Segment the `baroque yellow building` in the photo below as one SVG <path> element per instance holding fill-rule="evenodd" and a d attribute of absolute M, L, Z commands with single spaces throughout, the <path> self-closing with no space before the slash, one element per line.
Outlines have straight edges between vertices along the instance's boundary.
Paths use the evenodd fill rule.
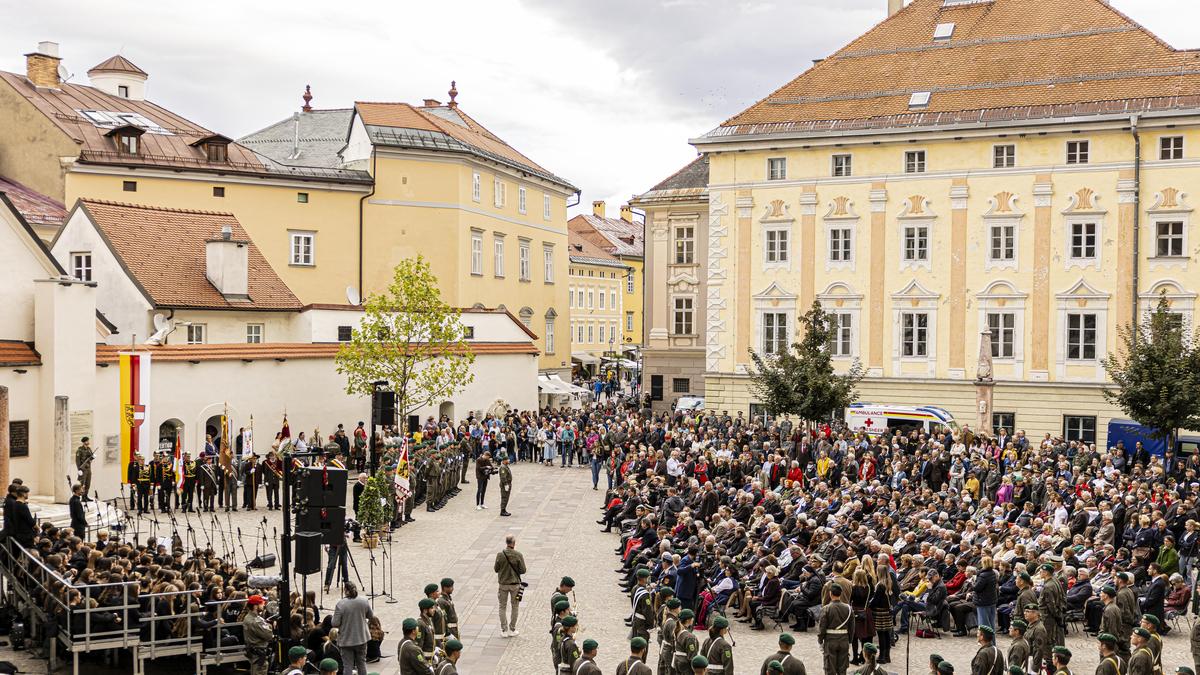
<path fill-rule="evenodd" d="M 702 340 L 705 402 L 710 409 L 754 409 L 747 373 L 750 350 L 769 353 L 794 340 L 797 318 L 816 300 L 836 316 L 834 356 L 843 367 L 858 359 L 867 369 L 861 399 L 878 403 L 941 405 L 972 426 L 977 416 L 974 380 L 983 331 L 988 330 L 996 380 L 992 425 L 1104 443 L 1106 421 L 1120 414 L 1100 394 L 1108 378 L 1100 362 L 1118 343 L 1118 327 L 1137 320 L 1163 293 L 1188 327 L 1194 327 L 1200 249 L 1191 219 L 1200 145 L 1200 75 L 1194 52 L 1176 50 L 1102 0 L 915 0 L 857 39 L 719 127 L 690 141 L 707 158 L 708 174 L 702 193 L 678 198 L 656 188 L 634 202 L 647 209 L 648 265 L 667 263 L 651 285 L 649 351 Z"/>
<path fill-rule="evenodd" d="M 580 214 L 570 220 L 569 225 L 572 236 L 582 236 L 605 250 L 618 260 L 628 266 L 630 273 L 625 276 L 622 293 L 621 338 L 617 341 L 625 344 L 627 353 L 633 353 L 631 348 L 642 344 L 643 336 L 644 288 L 644 240 L 643 223 L 636 220 L 632 207 L 628 204 L 622 204 L 618 218 L 608 217 L 605 201 L 593 201 L 591 214 Z"/>
<path fill-rule="evenodd" d="M 619 358 L 622 353 L 628 281 L 633 275 L 633 269 L 608 250 L 607 242 L 585 218 L 577 216 L 568 222 L 569 237 L 568 305 L 570 309 L 571 349 L 573 363 L 595 375 L 604 361 Z"/>

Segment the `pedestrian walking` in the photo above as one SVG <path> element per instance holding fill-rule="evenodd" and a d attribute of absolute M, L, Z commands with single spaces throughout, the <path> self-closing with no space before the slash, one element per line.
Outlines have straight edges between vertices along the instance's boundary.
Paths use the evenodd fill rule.
<path fill-rule="evenodd" d="M 332 626 L 338 629 L 337 645 L 342 655 L 341 675 L 350 675 L 351 666 L 361 675 L 366 673 L 366 647 L 370 637 L 368 625 L 374 615 L 369 602 L 360 596 L 356 585 L 346 580 L 343 584 L 343 598 L 336 603 L 332 620 Z"/>
<path fill-rule="evenodd" d="M 475 474 L 477 486 L 476 505 L 476 510 L 486 509 L 485 499 L 488 481 L 492 473 L 496 471 L 493 465 L 490 452 L 485 451 L 476 462 L 475 469 Z"/>
<path fill-rule="evenodd" d="M 516 550 L 516 536 L 511 534 L 506 536 L 506 548 L 496 554 L 494 569 L 498 579 L 498 592 L 501 633 L 503 637 L 516 637 L 519 633 L 517 626 L 522 587 L 522 575 L 526 573 L 526 565 L 522 554 Z M 507 612 L 511 604 L 511 615 Z"/>

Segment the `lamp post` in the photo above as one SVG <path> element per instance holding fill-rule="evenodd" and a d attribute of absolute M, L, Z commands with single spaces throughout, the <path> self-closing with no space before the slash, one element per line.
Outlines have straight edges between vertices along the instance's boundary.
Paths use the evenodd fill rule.
<path fill-rule="evenodd" d="M 615 387 L 619 393 L 621 387 L 620 372 L 620 357 L 615 350 L 615 336 L 611 336 L 609 342 L 609 352 L 614 358 L 616 366 Z"/>

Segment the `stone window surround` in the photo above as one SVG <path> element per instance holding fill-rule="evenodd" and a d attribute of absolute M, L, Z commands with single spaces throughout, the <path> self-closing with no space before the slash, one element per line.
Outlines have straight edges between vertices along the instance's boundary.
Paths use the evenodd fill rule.
<path fill-rule="evenodd" d="M 937 340 L 938 308 L 941 296 L 928 290 L 914 279 L 902 290 L 891 295 L 894 333 L 892 344 L 892 377 L 901 376 L 903 363 L 927 363 L 928 376 L 932 377 L 936 375 L 937 354 L 938 344 Z M 927 342 L 927 355 L 922 357 L 902 357 L 902 313 L 923 313 L 928 315 Z"/>
<path fill-rule="evenodd" d="M 1056 295 L 1056 355 L 1055 360 L 1057 379 L 1061 381 L 1106 381 L 1106 376 L 1101 361 L 1104 355 L 1108 353 L 1108 307 L 1111 294 L 1097 290 L 1081 278 L 1068 290 Z M 1067 349 L 1067 314 L 1095 314 L 1097 318 L 1096 358 L 1092 360 L 1070 360 L 1066 359 Z M 1096 372 L 1092 378 L 1068 378 L 1066 368 L 1070 366 L 1093 366 Z"/>
<path fill-rule="evenodd" d="M 861 356 L 861 309 L 864 295 L 855 292 L 848 284 L 841 282 L 834 282 L 816 297 L 825 311 L 832 314 L 848 314 L 851 318 L 851 354 L 843 356 L 837 355 L 832 357 L 835 362 L 841 361 L 848 362 Z M 845 294 L 836 292 L 840 288 L 846 290 Z"/>
<path fill-rule="evenodd" d="M 993 357 L 996 364 L 1011 364 L 1014 379 L 1022 379 L 1024 375 L 1025 352 L 1024 354 L 1026 303 L 1029 295 L 1018 290 L 1016 284 L 1007 280 L 997 280 L 990 284 L 976 296 L 978 308 L 978 335 L 988 329 L 987 315 L 993 313 L 1010 313 L 1014 315 L 1014 341 L 1012 358 L 1003 358 Z"/>

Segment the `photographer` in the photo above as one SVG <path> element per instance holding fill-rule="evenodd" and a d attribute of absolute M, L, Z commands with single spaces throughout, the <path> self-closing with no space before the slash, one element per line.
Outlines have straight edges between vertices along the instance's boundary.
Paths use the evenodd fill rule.
<path fill-rule="evenodd" d="M 476 509 L 478 510 L 487 508 L 484 502 L 486 494 L 488 479 L 499 471 L 493 465 L 490 451 L 486 451 L 476 460 L 475 471 L 475 475 L 477 484 Z"/>
<path fill-rule="evenodd" d="M 243 621 L 243 630 L 246 654 L 249 661 L 250 675 L 267 675 L 269 667 L 271 648 L 274 638 L 274 629 L 263 615 L 265 611 L 266 601 L 262 596 L 254 595 L 248 598 L 246 602 L 247 613 Z"/>
<path fill-rule="evenodd" d="M 518 635 L 517 622 L 522 591 L 522 575 L 526 573 L 525 561 L 522 554 L 515 549 L 515 535 L 506 535 L 506 548 L 496 555 L 494 569 L 498 577 L 498 591 L 501 633 L 505 637 L 514 637 Z M 511 601 L 511 616 L 506 616 L 508 606 Z"/>

